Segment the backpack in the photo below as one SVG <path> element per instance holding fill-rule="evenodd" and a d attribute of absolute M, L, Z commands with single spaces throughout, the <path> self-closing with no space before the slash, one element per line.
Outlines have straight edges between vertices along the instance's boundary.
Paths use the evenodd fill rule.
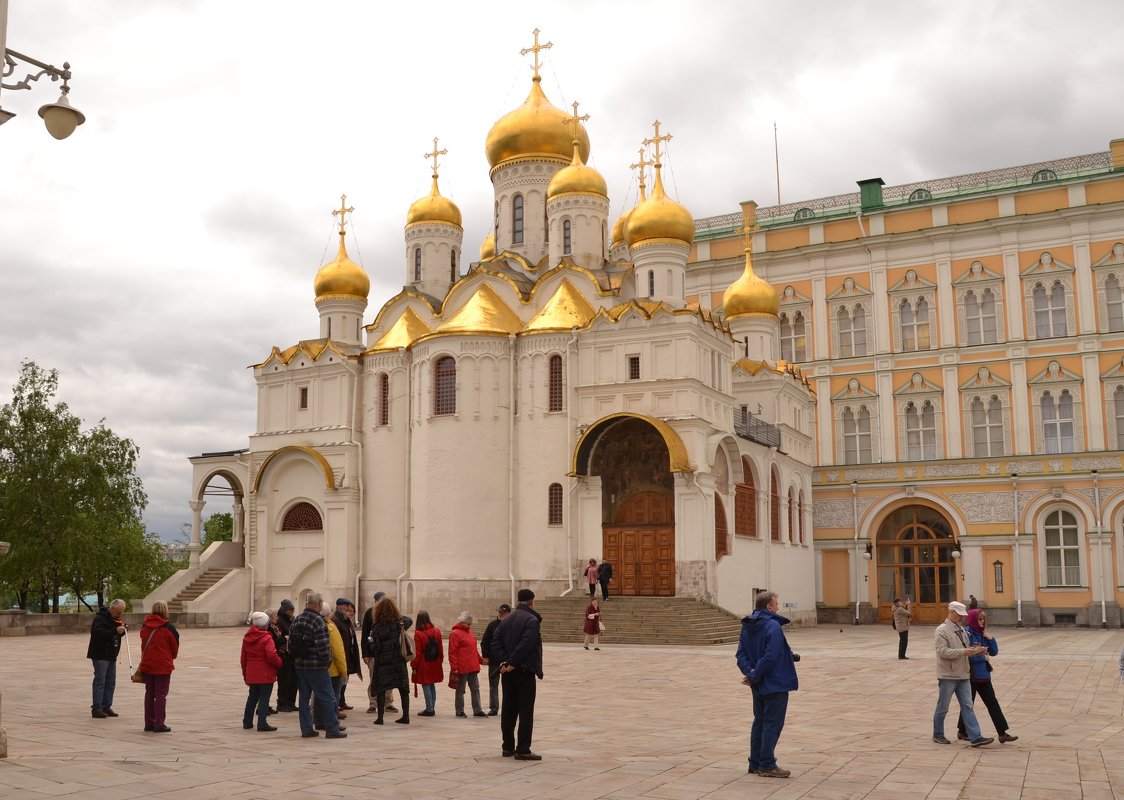
<path fill-rule="evenodd" d="M 308 654 L 309 644 L 302 632 L 298 631 L 290 635 L 288 643 L 288 654 L 293 658 L 305 658 Z"/>
<path fill-rule="evenodd" d="M 441 655 L 440 645 L 436 638 L 431 634 L 427 634 L 427 641 L 423 649 L 423 656 L 425 661 L 436 661 L 440 659 Z"/>

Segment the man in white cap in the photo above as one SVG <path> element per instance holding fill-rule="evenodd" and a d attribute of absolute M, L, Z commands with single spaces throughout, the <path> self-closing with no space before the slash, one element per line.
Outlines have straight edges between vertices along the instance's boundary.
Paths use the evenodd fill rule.
<path fill-rule="evenodd" d="M 949 603 L 947 619 L 935 630 L 935 647 L 937 659 L 938 699 L 933 722 L 933 742 L 940 744 L 951 744 L 944 734 L 944 724 L 952 696 L 956 695 L 971 747 L 979 747 L 993 743 L 993 738 L 983 736 L 972 708 L 972 697 L 969 679 L 969 657 L 986 651 L 986 647 L 970 646 L 962 627 L 968 611 L 962 602 L 954 601 Z"/>

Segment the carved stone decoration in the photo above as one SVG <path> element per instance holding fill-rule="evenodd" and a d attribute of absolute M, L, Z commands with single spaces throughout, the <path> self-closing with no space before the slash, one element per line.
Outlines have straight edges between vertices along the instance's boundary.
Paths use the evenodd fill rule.
<path fill-rule="evenodd" d="M 994 491 L 996 492 L 977 492 L 949 493 L 947 498 L 960 508 L 969 524 L 1014 523 L 1014 499 L 1011 492 Z"/>
<path fill-rule="evenodd" d="M 1026 475 L 1027 474 L 1041 474 L 1044 470 L 1042 462 L 1007 462 L 1003 470 L 1008 474 Z"/>
<path fill-rule="evenodd" d="M 1050 473 L 1056 473 L 1063 472 L 1065 465 L 1063 460 L 1051 460 L 1047 462 L 1048 469 Z"/>
<path fill-rule="evenodd" d="M 813 505 L 813 530 L 820 528 L 853 529 L 855 523 L 851 499 L 840 499 L 836 500 L 817 500 Z M 860 516 L 874 502 L 872 498 L 858 498 L 857 504 Z"/>
<path fill-rule="evenodd" d="M 1075 471 L 1088 470 L 1116 470 L 1121 468 L 1121 459 L 1117 457 L 1089 457 L 1085 458 L 1075 458 L 1071 460 L 1071 469 Z"/>
<path fill-rule="evenodd" d="M 974 477 L 979 475 L 980 470 L 978 464 L 974 463 L 962 463 L 958 464 L 946 464 L 927 466 L 924 469 L 925 477 Z"/>
<path fill-rule="evenodd" d="M 896 468 L 866 468 L 862 469 L 849 469 L 844 472 L 844 477 L 846 481 L 879 480 L 891 480 L 897 478 L 898 474 Z"/>

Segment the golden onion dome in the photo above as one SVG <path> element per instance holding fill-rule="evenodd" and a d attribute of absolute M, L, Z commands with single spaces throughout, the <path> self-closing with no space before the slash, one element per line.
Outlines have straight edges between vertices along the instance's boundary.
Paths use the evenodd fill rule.
<path fill-rule="evenodd" d="M 479 256 L 481 261 L 482 261 L 495 257 L 495 234 L 494 231 L 488 235 L 480 247 Z"/>
<path fill-rule="evenodd" d="M 449 199 L 442 196 L 439 191 L 438 186 L 437 174 L 434 173 L 430 194 L 414 202 L 409 209 L 406 222 L 407 226 L 418 223 L 433 222 L 439 222 L 461 227 L 462 217 L 459 208 Z"/>
<path fill-rule="evenodd" d="M 695 231 L 694 219 L 686 208 L 666 195 L 662 182 L 659 163 L 655 167 L 655 180 L 652 194 L 631 211 L 625 226 L 625 239 L 630 247 L 645 241 L 660 239 L 676 240 L 689 245 L 693 242 Z"/>
<path fill-rule="evenodd" d="M 747 247 L 745 257 L 745 267 L 742 276 L 726 290 L 723 301 L 723 316 L 727 321 L 738 317 L 756 314 L 766 314 L 775 316 L 779 314 L 780 297 L 772 285 L 757 275 L 753 268 L 750 251 Z"/>
<path fill-rule="evenodd" d="M 314 287 L 317 301 L 332 296 L 343 296 L 367 299 L 370 288 L 370 279 L 364 269 L 349 259 L 345 245 L 345 233 L 342 229 L 339 233 L 340 239 L 338 252 L 336 258 L 322 267 L 318 272 L 314 280 Z"/>
<path fill-rule="evenodd" d="M 633 209 L 629 209 L 620 215 L 612 227 L 610 238 L 610 248 L 612 249 L 624 243 L 625 239 L 625 231 L 628 219 L 631 214 Z"/>
<path fill-rule="evenodd" d="M 488 162 L 493 167 L 515 158 L 539 156 L 554 159 L 570 158 L 573 136 L 565 124 L 571 119 L 565 112 L 552 105 L 541 89 L 541 78 L 536 74 L 532 80 L 531 91 L 522 105 L 499 119 L 492 127 L 488 134 L 485 145 Z M 583 126 L 579 125 L 577 134 L 583 163 L 589 158 L 590 146 L 588 135 Z"/>
<path fill-rule="evenodd" d="M 579 142 L 572 142 L 573 152 L 571 163 L 555 174 L 548 186 L 547 195 L 548 199 L 565 194 L 589 194 L 607 197 L 607 184 L 602 175 L 595 169 L 584 164 L 579 155 Z"/>

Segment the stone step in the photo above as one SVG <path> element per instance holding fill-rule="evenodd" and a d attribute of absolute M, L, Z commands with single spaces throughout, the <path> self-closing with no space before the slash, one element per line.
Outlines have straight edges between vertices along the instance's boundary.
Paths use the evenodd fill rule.
<path fill-rule="evenodd" d="M 184 603 L 195 600 L 225 577 L 232 569 L 209 568 L 199 575 L 186 587 L 168 602 L 169 612 L 182 612 L 184 608 Z"/>
<path fill-rule="evenodd" d="M 605 643 L 622 644 L 708 645 L 736 643 L 741 633 L 740 618 L 722 609 L 694 598 L 614 596 L 601 604 L 602 621 L 606 624 Z M 584 611 L 589 601 L 588 596 L 579 594 L 565 597 L 547 597 L 536 599 L 535 608 L 543 615 L 542 636 L 546 642 L 580 643 L 583 638 L 582 628 Z"/>

